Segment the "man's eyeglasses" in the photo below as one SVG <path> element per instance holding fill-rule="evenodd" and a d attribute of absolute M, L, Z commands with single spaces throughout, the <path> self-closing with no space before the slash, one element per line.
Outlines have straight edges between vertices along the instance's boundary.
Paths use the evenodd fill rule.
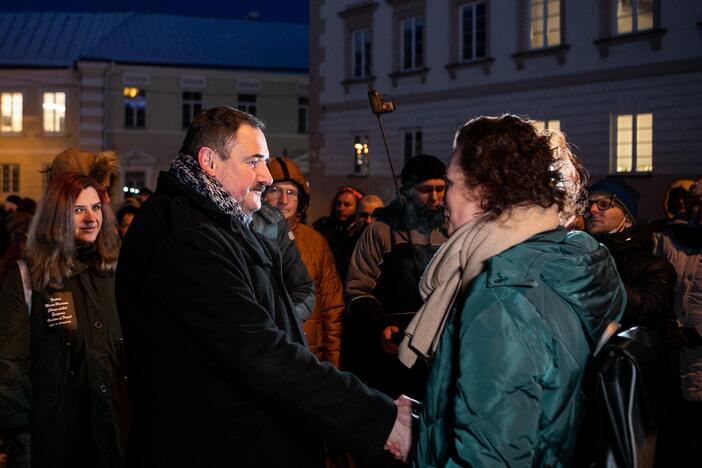
<path fill-rule="evenodd" d="M 276 186 L 272 186 L 267 190 L 267 194 L 274 197 L 280 197 L 284 192 L 288 198 L 293 199 L 298 199 L 299 194 L 298 190 L 289 188 L 287 189 L 283 189 Z"/>
<path fill-rule="evenodd" d="M 593 198 L 589 199 L 589 205 L 591 208 L 594 203 L 598 209 L 603 211 L 611 208 L 614 206 L 615 196 L 603 198 Z"/>
<path fill-rule="evenodd" d="M 446 185 L 420 185 L 413 188 L 421 194 L 427 195 L 431 194 L 435 191 L 438 195 L 442 195 L 446 190 Z"/>

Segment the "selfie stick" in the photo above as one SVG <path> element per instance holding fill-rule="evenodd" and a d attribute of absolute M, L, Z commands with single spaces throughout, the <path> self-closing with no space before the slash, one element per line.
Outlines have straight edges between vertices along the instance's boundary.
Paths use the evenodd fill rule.
<path fill-rule="evenodd" d="M 389 113 L 395 111 L 395 106 L 393 102 L 384 100 L 384 96 L 374 89 L 368 91 L 368 93 L 372 111 L 378 119 L 381 133 L 384 143 L 392 177 L 396 189 L 396 193 L 399 198 L 400 194 L 400 191 L 390 152 L 388 143 L 384 129 L 381 116 L 384 113 Z"/>

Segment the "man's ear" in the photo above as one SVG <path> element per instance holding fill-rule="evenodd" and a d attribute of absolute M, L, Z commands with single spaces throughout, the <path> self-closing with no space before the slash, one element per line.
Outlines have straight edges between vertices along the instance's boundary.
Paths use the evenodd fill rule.
<path fill-rule="evenodd" d="M 216 161 L 216 154 L 211 148 L 202 146 L 198 151 L 197 156 L 197 160 L 200 167 L 205 173 L 211 176 L 217 175 L 214 169 Z"/>

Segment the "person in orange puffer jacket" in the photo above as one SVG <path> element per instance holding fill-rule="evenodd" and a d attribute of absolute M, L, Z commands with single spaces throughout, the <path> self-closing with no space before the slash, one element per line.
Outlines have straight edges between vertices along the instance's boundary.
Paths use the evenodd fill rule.
<path fill-rule="evenodd" d="M 291 159 L 276 157 L 269 160 L 268 167 L 274 182 L 263 195 L 265 201 L 280 210 L 287 220 L 290 228 L 290 232 L 301 254 L 302 259 L 314 283 L 316 300 L 314 308 L 308 320 L 304 321 L 304 330 L 310 351 L 316 354 L 320 360 L 328 361 L 338 368 L 340 360 L 342 326 L 341 321 L 344 308 L 343 288 L 334 263 L 334 258 L 327 242 L 321 234 L 305 224 L 306 212 L 309 202 L 309 184 L 297 165 Z"/>

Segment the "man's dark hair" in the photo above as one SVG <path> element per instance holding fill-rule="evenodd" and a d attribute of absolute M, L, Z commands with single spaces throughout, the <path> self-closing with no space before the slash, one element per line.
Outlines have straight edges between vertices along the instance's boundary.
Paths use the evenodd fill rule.
<path fill-rule="evenodd" d="M 181 147 L 180 152 L 196 157 L 199 150 L 205 146 L 214 150 L 222 160 L 228 159 L 235 135 L 241 125 L 249 125 L 263 131 L 265 127 L 264 123 L 256 117 L 248 113 L 224 106 L 218 106 L 204 111 L 198 114 L 189 126 Z"/>
<path fill-rule="evenodd" d="M 554 155 L 547 136 L 536 131 L 529 121 L 514 115 L 505 114 L 499 117 L 480 117 L 468 121 L 457 131 L 454 142 L 454 150 L 458 152 L 457 162 L 469 188 L 481 190 L 482 208 L 490 218 L 497 218 L 503 211 L 522 204 L 533 204 L 546 208 L 556 203 L 560 211 L 565 204 L 566 194 L 561 184 L 561 176 L 554 168 Z"/>

